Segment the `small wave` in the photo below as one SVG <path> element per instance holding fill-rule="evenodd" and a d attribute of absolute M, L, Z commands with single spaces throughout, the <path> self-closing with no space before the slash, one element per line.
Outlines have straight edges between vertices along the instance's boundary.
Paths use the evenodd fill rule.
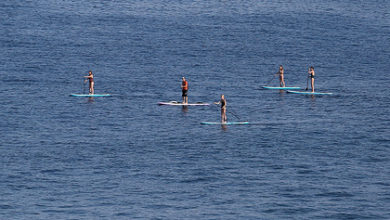
<path fill-rule="evenodd" d="M 327 197 L 340 198 L 345 197 L 343 198 L 347 197 L 351 197 L 355 196 L 351 194 L 346 192 L 330 192 L 326 193 L 323 193 L 317 194 L 314 196 L 321 197 Z"/>

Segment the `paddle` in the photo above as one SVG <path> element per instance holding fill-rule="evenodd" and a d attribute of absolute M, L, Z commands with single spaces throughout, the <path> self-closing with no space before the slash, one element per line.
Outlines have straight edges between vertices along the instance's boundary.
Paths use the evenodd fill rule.
<path fill-rule="evenodd" d="M 83 80 L 83 87 L 81 93 L 81 94 L 85 94 L 85 83 L 86 85 L 85 80 Z"/>
<path fill-rule="evenodd" d="M 213 106 L 215 105 L 217 111 L 219 111 L 219 107 L 216 105 L 219 105 L 219 102 L 213 102 L 214 105 Z"/>
<path fill-rule="evenodd" d="M 234 110 L 233 112 L 233 108 L 232 110 L 230 106 L 229 109 L 230 107 L 230 113 L 239 120 L 241 120 L 241 119 L 235 112 Z"/>
<path fill-rule="evenodd" d="M 276 77 L 274 75 L 272 78 L 266 85 L 269 85 Z"/>
<path fill-rule="evenodd" d="M 308 89 L 308 82 L 309 76 L 307 76 L 307 86 L 305 90 L 307 91 Z"/>
<path fill-rule="evenodd" d="M 241 120 L 241 119 L 235 112 L 232 108 L 233 107 L 229 106 L 230 111 L 228 112 L 230 113 L 239 120 Z M 221 104 L 218 102 L 214 102 L 215 105 L 217 105 Z M 217 106 L 215 107 L 219 108 Z"/>
<path fill-rule="evenodd" d="M 84 78 L 83 81 L 83 89 L 82 94 L 85 94 L 85 89 L 86 81 L 84 77 L 82 78 Z M 84 74 L 85 74 L 85 73 L 84 72 Z"/>

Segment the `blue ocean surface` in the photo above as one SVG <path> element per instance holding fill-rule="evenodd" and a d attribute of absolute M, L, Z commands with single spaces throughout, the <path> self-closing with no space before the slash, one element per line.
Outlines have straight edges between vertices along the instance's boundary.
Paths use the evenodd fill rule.
<path fill-rule="evenodd" d="M 279 1 L 123 0 L 43 0 L 27 1 L 1 0 L 0 8 L 0 219 L 390 219 L 390 77 L 390 2 L 383 0 L 313 0 Z M 202 121 L 220 121 L 220 109 L 217 105 L 181 107 L 156 105 L 161 101 L 181 101 L 181 76 L 186 76 L 189 83 L 189 102 L 216 102 L 223 93 L 228 103 L 227 116 L 229 121 L 250 121 L 249 125 L 224 126 L 216 125 L 201 125 Z M 286 85 L 306 88 L 308 67 L 315 66 L 315 91 L 332 92 L 333 96 L 307 96 L 262 89 L 263 85 L 279 86 L 275 75 L 280 65 L 284 65 Z M 87 93 L 87 85 L 82 82 L 88 70 L 94 71 L 95 93 L 110 93 L 111 97 L 71 97 L 70 93 Z"/>

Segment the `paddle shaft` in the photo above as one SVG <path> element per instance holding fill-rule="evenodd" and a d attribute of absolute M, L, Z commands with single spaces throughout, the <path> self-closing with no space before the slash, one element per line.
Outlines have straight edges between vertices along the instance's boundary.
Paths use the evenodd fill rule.
<path fill-rule="evenodd" d="M 84 79 L 83 82 L 83 92 L 82 90 L 83 94 L 85 94 L 85 87 L 86 83 Z"/>
<path fill-rule="evenodd" d="M 240 120 L 240 117 L 236 115 L 232 109 L 231 108 L 232 107 L 229 107 L 230 109 L 229 113 L 230 113 L 235 117 Z M 219 111 L 219 106 L 218 108 L 216 104 L 215 107 L 216 105 L 216 109 L 217 107 Z"/>
<path fill-rule="evenodd" d="M 231 108 L 230 113 L 239 120 L 241 120 L 239 116 L 235 114 L 233 110 Z"/>
<path fill-rule="evenodd" d="M 309 76 L 307 76 L 307 86 L 305 90 L 308 90 L 308 82 Z"/>
<path fill-rule="evenodd" d="M 272 78 L 266 85 L 269 85 L 276 77 L 274 75 Z"/>

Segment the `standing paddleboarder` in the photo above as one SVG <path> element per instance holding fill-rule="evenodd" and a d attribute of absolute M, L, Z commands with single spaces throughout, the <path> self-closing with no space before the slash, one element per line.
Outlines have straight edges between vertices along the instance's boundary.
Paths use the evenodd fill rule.
<path fill-rule="evenodd" d="M 89 94 L 94 94 L 94 81 L 93 77 L 94 77 L 92 72 L 90 69 L 89 74 L 88 76 L 83 76 L 88 79 L 85 79 L 84 83 L 88 81 L 86 80 L 89 80 Z"/>
<path fill-rule="evenodd" d="M 309 69 L 308 74 L 308 78 L 312 79 L 311 80 L 311 87 L 313 93 L 314 91 L 314 81 L 315 75 L 314 68 L 312 65 Z M 307 87 L 306 90 L 308 89 Z"/>
<path fill-rule="evenodd" d="M 182 77 L 182 82 L 181 86 L 182 92 L 182 103 L 184 104 L 188 104 L 188 95 L 187 97 L 188 89 L 188 83 L 185 78 L 186 77 Z"/>
<path fill-rule="evenodd" d="M 221 121 L 222 123 L 226 123 L 227 122 L 226 109 L 227 103 L 225 98 L 223 94 L 221 96 L 221 100 L 218 102 L 213 103 L 216 104 L 220 104 L 221 106 Z"/>
<path fill-rule="evenodd" d="M 284 74 L 284 69 L 282 65 L 280 65 L 279 70 L 276 74 L 277 75 L 279 75 L 280 85 L 280 87 L 285 87 Z"/>

